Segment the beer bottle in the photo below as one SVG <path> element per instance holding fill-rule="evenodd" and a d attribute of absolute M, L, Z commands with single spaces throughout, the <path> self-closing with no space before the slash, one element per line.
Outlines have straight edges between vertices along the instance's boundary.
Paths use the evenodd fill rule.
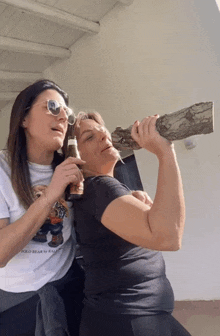
<path fill-rule="evenodd" d="M 79 158 L 80 160 L 80 155 L 78 150 L 76 137 L 71 135 L 69 135 L 68 139 L 68 143 L 66 159 L 68 157 L 72 157 Z M 67 200 L 70 201 L 72 201 L 81 197 L 83 193 L 83 182 L 79 182 L 81 183 L 77 185 L 74 185 L 72 182 L 70 185 L 70 192 Z"/>

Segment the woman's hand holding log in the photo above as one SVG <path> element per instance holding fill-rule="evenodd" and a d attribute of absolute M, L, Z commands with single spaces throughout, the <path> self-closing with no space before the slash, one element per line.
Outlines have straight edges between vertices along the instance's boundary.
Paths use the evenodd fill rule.
<path fill-rule="evenodd" d="M 156 123 L 159 117 L 158 115 L 154 115 L 156 116 L 151 116 L 144 118 L 141 122 L 137 121 L 134 124 L 131 130 L 131 135 L 132 137 L 140 147 L 145 149 L 156 155 L 158 158 L 163 157 L 165 153 L 169 152 L 170 149 L 171 151 L 174 147 L 172 142 L 162 137 L 159 133 L 156 128 Z"/>
<path fill-rule="evenodd" d="M 182 109 L 179 111 L 168 114 L 163 115 L 158 118 L 156 124 L 156 128 L 161 136 L 171 141 L 184 139 L 193 135 L 200 134 L 206 134 L 210 133 L 214 131 L 214 119 L 213 102 L 202 102 L 193 105 L 187 108 Z M 136 150 L 141 148 L 131 136 L 132 125 L 126 129 L 122 129 L 121 127 L 117 127 L 113 133 L 112 131 L 112 139 L 114 147 L 120 150 Z"/>

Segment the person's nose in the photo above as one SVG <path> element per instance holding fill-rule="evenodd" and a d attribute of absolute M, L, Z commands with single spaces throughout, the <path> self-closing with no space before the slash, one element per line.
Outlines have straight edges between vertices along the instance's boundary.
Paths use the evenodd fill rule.
<path fill-rule="evenodd" d="M 59 120 L 64 120 L 66 122 L 68 119 L 67 113 L 65 108 L 62 106 L 60 108 L 60 112 L 57 117 L 58 117 Z"/>
<path fill-rule="evenodd" d="M 100 128 L 98 132 L 99 132 L 99 137 L 101 141 L 105 140 L 107 136 L 107 133 L 105 129 L 104 128 Z"/>

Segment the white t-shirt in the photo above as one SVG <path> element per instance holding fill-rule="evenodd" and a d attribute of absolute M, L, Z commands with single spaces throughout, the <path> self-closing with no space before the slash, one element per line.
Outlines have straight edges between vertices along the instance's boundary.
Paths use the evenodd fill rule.
<path fill-rule="evenodd" d="M 10 260 L 6 266 L 0 269 L 0 288 L 5 291 L 16 292 L 36 291 L 47 283 L 62 278 L 68 271 L 75 256 L 76 241 L 75 236 L 75 232 L 73 229 L 73 209 L 71 209 L 71 203 L 66 202 L 62 199 L 57 202 L 47 220 L 35 237 L 16 255 Z M 21 217 L 25 213 L 25 209 L 20 203 L 12 187 L 10 177 L 10 169 L 5 159 L 5 152 L 0 150 L 0 218 L 9 218 L 9 225 Z M 51 166 L 47 166 L 29 163 L 31 181 L 36 197 L 40 195 L 42 189 L 46 188 L 50 182 L 52 177 L 53 171 Z"/>

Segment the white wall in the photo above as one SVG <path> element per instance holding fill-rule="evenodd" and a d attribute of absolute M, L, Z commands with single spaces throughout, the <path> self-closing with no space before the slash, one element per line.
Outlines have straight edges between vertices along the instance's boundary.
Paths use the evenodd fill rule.
<path fill-rule="evenodd" d="M 1 108 L 0 115 L 0 150 L 4 148 L 6 144 L 7 139 L 9 131 L 9 127 L 10 117 L 11 112 L 12 104 L 7 104 L 2 110 Z"/>
<path fill-rule="evenodd" d="M 192 299 L 220 299 L 220 268 L 219 264 L 220 246 L 220 227 L 219 223 L 220 213 L 219 197 L 220 189 L 220 156 L 219 149 L 220 137 L 219 128 L 220 120 L 219 81 L 220 77 L 219 40 L 212 29 L 219 28 L 220 18 L 213 0 L 171 0 L 161 1 L 135 0 L 130 7 L 118 5 L 101 21 L 101 32 L 95 36 L 86 35 L 72 47 L 72 56 L 69 60 L 58 63 L 46 71 L 45 75 L 57 81 L 70 95 L 71 101 L 78 109 L 86 108 L 94 108 L 102 114 L 111 132 L 117 126 L 127 127 L 137 119 L 141 119 L 145 116 L 157 113 L 161 114 L 168 113 L 201 101 L 215 101 L 215 130 L 213 134 L 199 137 L 197 147 L 187 151 L 182 142 L 176 143 L 176 149 L 183 178 L 187 209 L 186 226 L 182 251 L 164 253 L 167 266 L 167 274 L 173 286 L 176 300 Z M 145 189 L 153 197 L 155 193 L 157 162 L 153 155 L 140 150 L 135 153 Z"/>

